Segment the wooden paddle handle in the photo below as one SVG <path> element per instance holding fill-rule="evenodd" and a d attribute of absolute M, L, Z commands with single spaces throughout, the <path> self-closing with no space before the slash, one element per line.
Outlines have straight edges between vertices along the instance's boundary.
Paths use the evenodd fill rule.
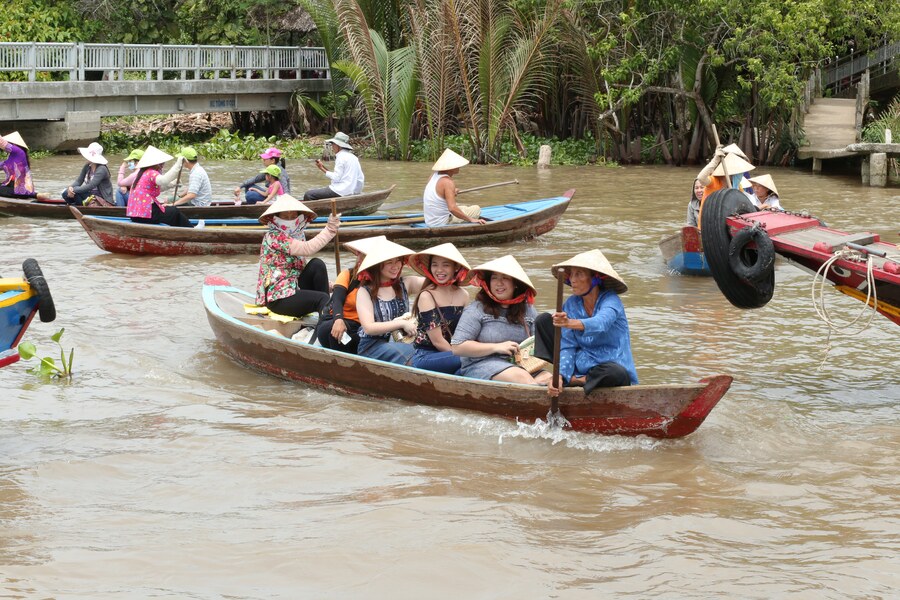
<path fill-rule="evenodd" d="M 178 190 L 180 183 L 181 176 L 183 171 L 183 162 L 179 169 L 179 170 L 174 189 L 173 200 L 173 205 L 178 199 Z"/>
<path fill-rule="evenodd" d="M 554 387 L 561 390 L 562 386 L 560 370 L 561 342 L 561 328 L 554 326 L 553 349 L 553 370 L 552 379 Z M 563 299 L 564 269 L 558 268 L 555 273 L 557 280 L 556 312 L 562 312 L 563 306 Z M 558 396 L 553 396 L 551 400 L 551 413 L 558 413 Z"/>
<path fill-rule="evenodd" d="M 341 269 L 340 256 L 340 252 L 339 233 L 336 231 L 334 239 L 334 249 L 335 257 L 336 273 L 340 275 Z M 337 216 L 336 207 L 336 200 L 331 200 L 332 216 Z"/>
<path fill-rule="evenodd" d="M 509 181 L 501 182 L 479 186 L 471 188 L 464 189 L 457 192 L 457 195 L 470 192 L 483 190 L 485 189 L 519 183 L 518 179 L 514 179 Z"/>
<path fill-rule="evenodd" d="M 730 178 L 725 161 L 725 157 L 723 157 L 721 163 L 727 184 L 727 188 L 731 188 L 731 182 Z M 715 124 L 712 124 L 712 128 L 716 150 L 721 145 L 716 126 Z"/>

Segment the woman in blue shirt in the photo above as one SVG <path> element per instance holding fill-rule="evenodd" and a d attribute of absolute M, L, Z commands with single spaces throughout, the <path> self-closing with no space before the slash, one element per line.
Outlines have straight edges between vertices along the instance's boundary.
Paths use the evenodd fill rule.
<path fill-rule="evenodd" d="M 558 276 L 564 276 L 573 293 L 564 303 L 562 312 L 544 313 L 538 316 L 535 322 L 536 335 L 534 356 L 552 362 L 553 327 L 562 327 L 560 369 L 563 386 L 584 386 L 586 395 L 597 387 L 610 387 L 636 385 L 638 381 L 631 350 L 629 329 L 624 307 L 618 295 L 627 292 L 627 286 L 599 249 L 577 255 L 569 260 L 554 266 L 551 272 L 556 275 L 559 269 L 564 269 Z"/>

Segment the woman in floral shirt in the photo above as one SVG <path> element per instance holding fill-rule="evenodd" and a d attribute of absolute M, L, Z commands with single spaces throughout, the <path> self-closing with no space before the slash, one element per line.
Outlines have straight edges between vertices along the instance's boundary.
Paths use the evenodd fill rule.
<path fill-rule="evenodd" d="M 306 241 L 304 231 L 308 223 L 316 217 L 316 213 L 290 195 L 282 195 L 260 216 L 259 221 L 269 227 L 261 244 L 256 304 L 267 307 L 271 312 L 282 315 L 300 317 L 313 312 L 321 313 L 329 302 L 327 267 L 321 259 L 315 258 L 307 262 L 303 257 L 315 254 L 334 238 L 339 226 L 339 217 L 333 215 L 329 217 L 326 227 L 310 241 Z"/>

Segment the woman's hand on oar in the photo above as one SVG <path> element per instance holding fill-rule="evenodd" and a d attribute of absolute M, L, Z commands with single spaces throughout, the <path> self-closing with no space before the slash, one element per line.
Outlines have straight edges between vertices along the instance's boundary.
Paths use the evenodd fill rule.
<path fill-rule="evenodd" d="M 551 413 L 555 415 L 559 412 L 558 397 L 562 390 L 564 384 L 561 380 L 560 367 L 561 345 L 561 328 L 555 325 L 554 331 L 553 366 L 553 373 L 551 382 L 548 386 L 548 393 L 551 397 Z M 563 307 L 563 286 L 565 278 L 564 269 L 556 269 L 555 275 L 557 279 L 556 312 L 561 314 Z"/>

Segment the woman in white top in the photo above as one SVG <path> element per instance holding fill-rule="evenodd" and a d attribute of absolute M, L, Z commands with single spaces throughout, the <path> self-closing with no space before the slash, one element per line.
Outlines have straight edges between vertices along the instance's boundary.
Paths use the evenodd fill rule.
<path fill-rule="evenodd" d="M 315 161 L 317 168 L 325 174 L 332 182 L 328 187 L 311 189 L 304 194 L 304 201 L 324 199 L 358 194 L 362 193 L 364 185 L 364 176 L 359 160 L 352 152 L 352 147 L 349 143 L 349 136 L 339 131 L 334 137 L 325 142 L 330 145 L 335 155 L 335 166 L 334 171 L 328 171 L 320 159 Z"/>

